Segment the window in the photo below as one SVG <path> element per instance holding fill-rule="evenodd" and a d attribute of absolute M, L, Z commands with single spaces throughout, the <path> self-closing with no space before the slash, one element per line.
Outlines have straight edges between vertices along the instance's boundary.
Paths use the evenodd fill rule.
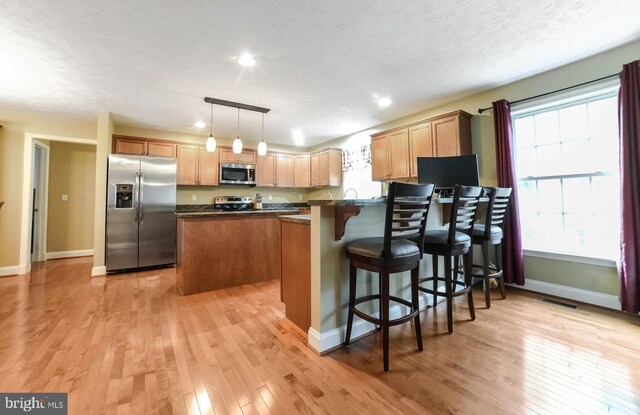
<path fill-rule="evenodd" d="M 585 94 L 527 108 L 512 108 L 515 148 L 515 160 L 523 244 L 524 250 L 570 254 L 595 258 L 613 259 L 618 257 L 619 245 L 619 206 L 617 89 L 610 88 Z"/>
<path fill-rule="evenodd" d="M 364 199 L 381 196 L 381 187 L 380 183 L 372 181 L 372 170 L 370 144 L 358 145 L 343 149 L 343 197 L 351 199 L 356 198 Z"/>

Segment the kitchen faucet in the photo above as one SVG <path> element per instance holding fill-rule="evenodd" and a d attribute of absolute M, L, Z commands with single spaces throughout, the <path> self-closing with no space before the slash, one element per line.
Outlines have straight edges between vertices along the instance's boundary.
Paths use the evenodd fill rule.
<path fill-rule="evenodd" d="M 346 200 L 347 192 L 351 190 L 353 191 L 355 195 L 355 199 L 359 198 L 358 197 L 357 190 L 354 188 L 349 188 L 345 190 L 343 194 L 343 198 L 345 198 Z"/>

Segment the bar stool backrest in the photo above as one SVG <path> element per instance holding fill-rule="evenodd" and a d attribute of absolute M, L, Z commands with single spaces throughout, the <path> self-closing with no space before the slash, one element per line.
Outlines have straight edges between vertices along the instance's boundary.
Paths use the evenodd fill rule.
<path fill-rule="evenodd" d="M 510 198 L 512 192 L 512 188 L 506 188 L 492 187 L 485 190 L 489 190 L 489 204 L 488 204 L 484 230 L 485 238 L 489 237 L 491 233 L 491 226 L 497 226 L 501 228 L 503 227 L 504 222 Z"/>
<path fill-rule="evenodd" d="M 449 232 L 447 242 L 448 245 L 453 246 L 456 232 L 461 232 L 465 233 L 471 237 L 473 230 L 473 224 L 475 220 L 477 209 L 482 191 L 482 187 L 474 186 L 456 185 L 455 187 L 451 211 L 450 224 L 455 223 L 457 226 L 449 226 Z"/>
<path fill-rule="evenodd" d="M 391 247 L 391 241 L 395 239 L 402 239 L 411 240 L 417 242 L 421 252 L 424 244 L 424 233 L 426 225 L 427 217 L 435 184 L 412 184 L 392 182 L 389 187 L 385 221 L 384 244 L 383 248 L 385 257 L 390 257 Z"/>

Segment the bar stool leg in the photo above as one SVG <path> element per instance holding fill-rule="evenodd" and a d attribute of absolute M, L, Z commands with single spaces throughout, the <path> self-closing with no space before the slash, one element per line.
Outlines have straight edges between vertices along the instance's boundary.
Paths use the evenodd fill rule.
<path fill-rule="evenodd" d="M 490 282 L 490 278 L 489 255 L 489 247 L 487 242 L 483 242 L 482 246 L 483 266 L 484 289 L 485 293 L 485 300 L 486 308 L 490 308 L 491 304 L 490 303 L 490 289 L 491 291 Z"/>
<path fill-rule="evenodd" d="M 497 271 L 501 274 L 498 280 L 500 290 L 502 299 L 506 299 L 506 292 L 504 282 L 504 274 L 502 258 L 502 243 L 500 243 L 495 245 L 496 255 L 496 265 Z"/>
<path fill-rule="evenodd" d="M 473 251 L 470 249 L 469 253 L 468 253 L 463 256 L 464 266 L 464 270 L 465 286 L 468 290 L 467 297 L 470 314 L 471 320 L 475 320 L 475 311 L 473 298 L 472 285 L 473 254 Z"/>
<path fill-rule="evenodd" d="M 350 269 L 349 292 L 349 300 L 348 315 L 347 328 L 346 332 L 344 345 L 348 347 L 350 342 L 351 330 L 352 332 L 353 316 L 354 316 L 353 309 L 355 307 L 356 287 L 356 282 L 357 268 L 350 263 Z"/>
<path fill-rule="evenodd" d="M 379 307 L 378 307 L 380 315 L 381 317 L 382 303 L 382 295 L 381 297 L 382 289 L 382 276 L 379 272 L 378 277 L 378 284 L 379 288 L 378 292 L 379 296 L 378 303 L 379 301 Z M 377 332 L 382 330 L 382 325 L 377 325 L 376 328 Z"/>
<path fill-rule="evenodd" d="M 437 307 L 437 298 L 438 280 L 438 255 L 432 255 L 432 259 L 433 279 L 433 308 Z"/>
<path fill-rule="evenodd" d="M 385 272 L 381 273 L 382 285 L 381 297 L 382 299 L 382 309 L 380 310 L 382 318 L 383 336 L 383 354 L 384 372 L 389 372 L 389 274 Z"/>
<path fill-rule="evenodd" d="M 452 281 L 451 256 L 445 256 L 445 286 L 447 313 L 447 319 L 448 331 L 450 335 L 453 331 L 453 301 L 451 285 Z"/>
<path fill-rule="evenodd" d="M 423 350 L 423 345 L 421 332 L 421 328 L 419 306 L 419 294 L 418 289 L 419 271 L 419 267 L 415 267 L 411 272 L 411 281 L 412 303 L 412 311 L 417 312 L 414 321 L 418 348 L 419 352 Z"/>

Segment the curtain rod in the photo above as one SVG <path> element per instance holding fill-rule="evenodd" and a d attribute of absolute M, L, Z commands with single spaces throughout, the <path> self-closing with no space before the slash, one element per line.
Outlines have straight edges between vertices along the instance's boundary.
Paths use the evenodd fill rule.
<path fill-rule="evenodd" d="M 619 76 L 619 73 L 616 73 L 593 80 L 584 82 L 582 83 L 563 88 L 541 94 L 511 102 L 508 104 L 515 104 L 533 99 L 542 97 L 564 91 L 570 89 L 589 84 L 610 78 Z M 486 108 L 479 108 L 477 112 L 481 114 L 485 111 L 490 110 L 493 108 L 492 107 L 488 107 Z"/>

